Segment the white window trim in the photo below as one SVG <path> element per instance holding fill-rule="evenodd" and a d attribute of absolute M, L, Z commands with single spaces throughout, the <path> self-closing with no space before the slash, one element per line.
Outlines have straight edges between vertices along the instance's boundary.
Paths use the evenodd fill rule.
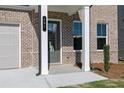
<path fill-rule="evenodd" d="M 108 23 L 97 23 L 97 24 L 106 24 L 106 36 L 98 36 L 96 35 L 97 36 L 97 38 L 106 38 L 106 44 L 108 44 L 108 33 L 109 33 L 109 26 Z M 97 51 L 103 51 L 103 49 L 97 49 Z M 96 33 L 96 34 L 98 34 Z M 97 32 L 97 31 L 96 31 Z M 97 41 L 96 42 L 97 42 Z M 97 48 L 97 47 L 96 47 Z"/>
<path fill-rule="evenodd" d="M 80 49 L 82 50 L 74 50 L 74 38 L 77 37 L 82 37 L 83 39 L 82 35 L 77 35 L 79 36 L 73 35 L 73 52 L 79 52 L 77 51 L 82 52 L 84 50 Z M 74 22 L 78 23 L 82 23 L 82 22 L 78 20 L 74 20 L 73 23 L 76 23 Z M 72 25 L 72 27 L 73 27 L 73 26 Z M 74 29 L 73 28 L 73 30 L 74 30 Z M 73 32 L 74 34 L 74 31 Z"/>
<path fill-rule="evenodd" d="M 73 22 L 83 23 L 81 21 L 77 20 L 73 20 Z"/>

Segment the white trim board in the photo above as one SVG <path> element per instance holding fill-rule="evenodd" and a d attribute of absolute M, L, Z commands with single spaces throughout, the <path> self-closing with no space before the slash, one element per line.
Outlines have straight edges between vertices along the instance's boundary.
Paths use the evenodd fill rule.
<path fill-rule="evenodd" d="M 21 68 L 21 24 L 19 24 L 19 68 Z"/>

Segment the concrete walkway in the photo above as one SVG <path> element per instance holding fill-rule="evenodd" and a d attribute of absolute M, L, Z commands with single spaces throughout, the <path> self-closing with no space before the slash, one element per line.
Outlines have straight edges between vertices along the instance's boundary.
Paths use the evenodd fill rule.
<path fill-rule="evenodd" d="M 39 76 L 35 76 L 35 75 L 37 72 L 37 70 L 33 68 L 24 68 L 26 69 L 21 69 L 5 70 L 0 70 L 0 87 L 3 88 L 1 87 L 12 88 L 18 88 L 16 87 L 21 88 L 50 88 L 48 87 L 52 88 L 56 87 L 72 85 L 84 83 L 93 81 L 104 80 L 108 78 L 103 77 L 91 72 L 76 72 L 72 73 L 58 74 L 50 75 L 42 76 L 44 75 Z"/>
<path fill-rule="evenodd" d="M 50 65 L 49 74 L 60 74 L 67 73 L 78 72 L 82 72 L 82 69 L 78 68 L 80 67 L 75 66 L 72 64 L 63 64 L 59 65 L 61 64 L 57 65 L 53 64 L 55 65 Z"/>

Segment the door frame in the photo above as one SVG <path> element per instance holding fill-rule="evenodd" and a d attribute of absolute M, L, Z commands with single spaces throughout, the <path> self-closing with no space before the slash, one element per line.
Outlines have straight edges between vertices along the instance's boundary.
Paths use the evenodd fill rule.
<path fill-rule="evenodd" d="M 62 64 L 62 20 L 60 19 L 48 18 L 48 21 L 59 21 L 60 23 L 60 62 L 58 63 L 49 63 L 52 64 Z"/>
<path fill-rule="evenodd" d="M 21 65 L 21 23 L 19 23 L 19 70 L 22 66 Z"/>

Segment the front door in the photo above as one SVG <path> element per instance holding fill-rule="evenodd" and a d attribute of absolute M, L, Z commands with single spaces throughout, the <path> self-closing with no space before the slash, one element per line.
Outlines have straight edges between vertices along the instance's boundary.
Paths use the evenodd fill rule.
<path fill-rule="evenodd" d="M 50 20 L 48 22 L 48 45 L 49 59 L 49 63 L 60 63 L 60 21 L 56 21 Z"/>

